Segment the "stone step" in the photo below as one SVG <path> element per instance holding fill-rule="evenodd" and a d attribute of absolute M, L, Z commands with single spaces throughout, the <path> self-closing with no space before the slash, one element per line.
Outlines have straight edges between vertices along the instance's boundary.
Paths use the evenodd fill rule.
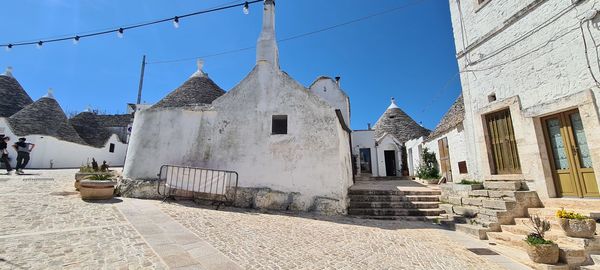
<path fill-rule="evenodd" d="M 438 208 L 434 209 L 403 209 L 385 208 L 365 209 L 357 208 L 359 209 L 352 208 L 348 208 L 348 215 L 367 216 L 438 216 L 444 212 Z"/>
<path fill-rule="evenodd" d="M 565 243 L 557 242 L 560 250 L 560 262 L 567 264 L 572 267 L 575 266 L 580 266 L 586 264 L 591 264 L 591 259 L 587 257 L 586 251 L 582 248 Z M 506 231 L 500 232 L 488 232 L 487 235 L 491 242 L 495 242 L 524 250 L 526 250 L 528 244 L 525 241 L 525 236 L 516 234 Z"/>
<path fill-rule="evenodd" d="M 407 195 L 403 196 L 399 195 L 349 195 L 350 201 L 359 202 L 405 202 L 407 201 L 412 202 L 416 201 L 429 202 L 439 202 L 439 195 Z"/>
<path fill-rule="evenodd" d="M 490 209 L 507 210 L 511 210 L 515 208 L 517 204 L 514 200 L 493 199 L 479 198 L 462 198 L 462 204 L 465 205 L 477 207 L 481 207 Z"/>
<path fill-rule="evenodd" d="M 491 231 L 490 228 L 486 228 L 482 226 L 478 225 L 466 224 L 455 224 L 454 228 L 456 229 L 454 230 L 473 236 L 477 238 L 477 239 L 484 240 L 488 239 L 487 237 L 487 233 Z"/>
<path fill-rule="evenodd" d="M 521 190 L 522 190 L 523 186 L 523 182 L 521 181 L 485 181 L 484 184 L 484 189 L 491 190 L 516 191 Z"/>
<path fill-rule="evenodd" d="M 358 218 L 363 219 L 386 220 L 412 221 L 434 222 L 435 223 L 440 222 L 438 221 L 442 220 L 446 218 L 442 216 L 375 216 L 355 215 L 350 215 L 350 217 Z"/>
<path fill-rule="evenodd" d="M 363 202 L 361 201 L 357 202 L 350 200 L 350 208 L 356 209 L 363 208 L 382 208 L 411 209 L 415 208 L 424 209 L 439 208 L 439 202 L 416 201 L 412 202 L 411 201 L 403 202 Z"/>
<path fill-rule="evenodd" d="M 350 195 L 441 195 L 441 191 L 437 190 L 387 190 L 365 189 L 350 189 L 348 193 Z"/>
<path fill-rule="evenodd" d="M 562 244 L 583 249 L 589 252 L 596 252 L 600 253 L 600 236 L 595 236 L 589 239 L 583 238 L 579 238 L 569 237 L 565 235 L 563 230 L 557 225 L 553 225 L 550 231 L 546 232 L 545 237 L 547 239 L 555 242 L 560 245 Z M 533 230 L 529 227 L 531 223 L 528 219 L 518 219 L 516 225 L 501 225 L 502 231 L 506 231 L 515 234 L 521 235 L 524 237 L 528 234 Z"/>

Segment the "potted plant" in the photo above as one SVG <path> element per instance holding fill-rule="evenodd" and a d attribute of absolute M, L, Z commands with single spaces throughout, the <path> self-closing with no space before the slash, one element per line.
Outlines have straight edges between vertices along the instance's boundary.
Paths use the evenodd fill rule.
<path fill-rule="evenodd" d="M 560 226 L 567 236 L 571 237 L 582 238 L 591 238 L 594 236 L 596 229 L 596 221 L 588 217 L 576 212 L 571 211 L 567 211 L 563 209 L 556 211 L 556 217 L 559 218 L 559 224 Z"/>
<path fill-rule="evenodd" d="M 93 158 L 92 157 L 92 161 L 90 166 L 89 159 L 86 165 L 82 165 L 77 173 L 75 173 L 75 179 L 74 186 L 76 190 L 79 190 L 80 186 L 80 181 L 91 175 L 106 174 L 112 174 L 112 173 L 109 169 L 105 161 L 100 169 L 95 159 Z"/>
<path fill-rule="evenodd" d="M 532 226 L 533 232 L 528 235 L 525 240 L 528 243 L 527 248 L 527 252 L 530 258 L 533 262 L 547 264 L 556 264 L 559 259 L 559 250 L 558 245 L 548 240 L 544 239 L 544 234 L 549 230 L 551 226 L 549 221 L 540 219 L 538 216 L 531 216 L 530 219 Z"/>
<path fill-rule="evenodd" d="M 437 167 L 437 163 L 435 153 L 429 151 L 428 148 L 423 148 L 421 155 L 421 163 L 418 167 L 416 173 L 417 177 L 425 182 L 432 184 L 438 182 L 440 177 L 438 168 Z"/>
<path fill-rule="evenodd" d="M 85 200 L 99 200 L 112 199 L 114 192 L 114 188 L 117 183 L 114 179 L 114 174 L 96 174 L 87 176 L 85 179 L 80 181 L 80 190 L 81 198 Z"/>

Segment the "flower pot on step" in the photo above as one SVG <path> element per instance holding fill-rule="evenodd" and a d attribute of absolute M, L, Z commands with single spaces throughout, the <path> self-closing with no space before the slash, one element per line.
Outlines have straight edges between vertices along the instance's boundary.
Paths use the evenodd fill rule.
<path fill-rule="evenodd" d="M 79 191 L 80 189 L 81 198 L 85 200 L 104 200 L 113 198 L 114 188 L 117 182 L 110 180 L 80 180 L 80 186 Z"/>
<path fill-rule="evenodd" d="M 74 186 L 76 190 L 79 190 L 80 186 L 80 181 L 86 178 L 87 177 L 94 175 L 105 175 L 109 174 L 114 175 L 114 174 L 112 171 L 104 172 L 97 171 L 99 172 L 79 172 L 75 173 L 75 179 Z"/>
<path fill-rule="evenodd" d="M 549 244 L 527 245 L 527 252 L 530 258 L 533 262 L 547 264 L 556 264 L 559 259 L 559 248 L 557 244 L 553 243 Z"/>
<path fill-rule="evenodd" d="M 596 229 L 596 221 L 592 219 L 585 219 L 581 220 L 575 219 L 571 219 L 559 218 L 559 224 L 567 236 L 571 237 L 582 238 L 591 238 L 594 236 Z"/>

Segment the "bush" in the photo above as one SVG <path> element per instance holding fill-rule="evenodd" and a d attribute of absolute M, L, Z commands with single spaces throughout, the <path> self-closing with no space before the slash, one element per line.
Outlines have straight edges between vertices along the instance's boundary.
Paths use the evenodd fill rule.
<path fill-rule="evenodd" d="M 541 237 L 537 234 L 536 233 L 532 233 L 528 235 L 525 241 L 529 244 L 534 246 L 539 245 L 548 244 L 552 244 L 553 242 L 549 240 L 547 240 Z"/>
<path fill-rule="evenodd" d="M 584 220 L 590 218 L 588 217 L 583 215 L 572 211 L 567 211 L 563 209 L 557 211 L 556 213 L 556 217 L 558 218 L 571 219 Z"/>
<path fill-rule="evenodd" d="M 93 174 L 95 175 L 90 175 L 86 177 L 85 178 L 85 179 L 92 180 L 112 180 L 113 176 L 114 175 L 108 174 Z"/>
<path fill-rule="evenodd" d="M 468 185 L 474 185 L 481 184 L 481 182 L 474 180 L 463 179 L 459 184 Z"/>
<path fill-rule="evenodd" d="M 419 178 L 424 179 L 440 179 L 439 171 L 437 167 L 437 162 L 435 154 L 431 152 L 426 148 L 424 148 L 421 154 L 421 163 L 418 169 L 416 174 Z"/>
<path fill-rule="evenodd" d="M 530 221 L 532 225 L 531 229 L 534 231 L 528 235 L 525 240 L 529 244 L 535 246 L 545 244 L 551 244 L 554 242 L 544 239 L 545 233 L 550 230 L 551 226 L 550 222 L 546 220 L 543 220 L 537 216 L 530 216 Z"/>

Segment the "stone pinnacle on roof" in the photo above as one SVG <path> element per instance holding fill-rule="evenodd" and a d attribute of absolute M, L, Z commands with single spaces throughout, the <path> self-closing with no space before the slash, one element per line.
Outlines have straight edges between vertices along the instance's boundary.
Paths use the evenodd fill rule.
<path fill-rule="evenodd" d="M 273 65 L 278 68 L 279 64 L 278 48 L 275 35 L 275 0 L 265 0 L 264 4 L 262 29 L 257 43 L 256 63 L 267 62 Z"/>
<path fill-rule="evenodd" d="M 55 99 L 54 94 L 54 90 L 51 88 L 49 88 L 46 95 L 42 96 L 45 98 L 48 98 Z"/>
<path fill-rule="evenodd" d="M 375 133 L 375 137 L 378 139 L 387 134 L 394 136 L 399 141 L 403 143 L 409 140 L 423 136 L 427 136 L 430 131 L 420 125 L 403 111 L 399 107 L 396 103 L 394 98 L 392 98 L 390 106 L 386 110 L 383 115 L 379 118 L 374 127 Z"/>
<path fill-rule="evenodd" d="M 20 84 L 13 76 L 12 71 L 12 67 L 8 67 L 4 73 L 0 75 L 0 117 L 9 117 L 22 109 L 33 102 L 33 101 Z"/>
<path fill-rule="evenodd" d="M 5 76 L 12 77 L 13 77 L 12 73 L 13 69 L 11 66 L 8 66 L 5 71 L 3 75 Z"/>
<path fill-rule="evenodd" d="M 197 65 L 198 69 L 197 70 L 191 77 L 207 77 L 208 75 L 203 71 L 204 61 L 201 59 L 197 59 Z"/>

